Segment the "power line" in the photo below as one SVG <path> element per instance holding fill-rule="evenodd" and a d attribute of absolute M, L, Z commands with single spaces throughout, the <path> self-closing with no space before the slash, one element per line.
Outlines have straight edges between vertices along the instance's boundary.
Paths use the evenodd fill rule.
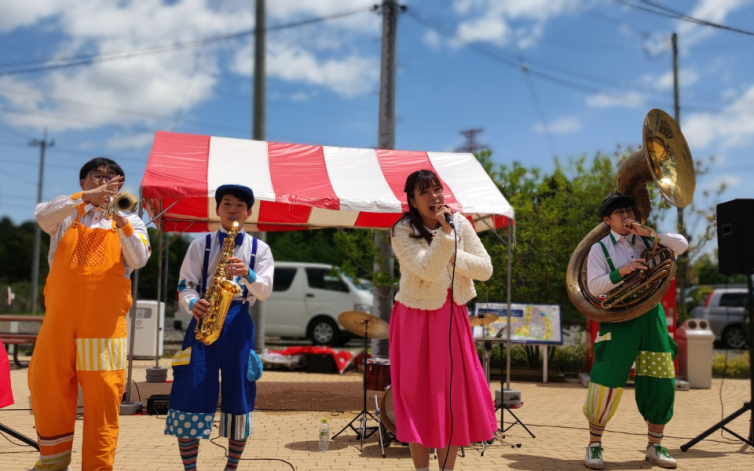
<path fill-rule="evenodd" d="M 544 133 L 551 152 L 554 156 L 558 154 L 549 127 L 548 121 L 545 114 L 544 109 L 540 100 L 538 94 L 522 52 L 521 52 L 515 32 L 511 29 L 511 33 L 513 40 L 513 44 L 521 67 L 521 71 L 523 72 L 532 101 L 538 114 L 542 123 Z"/>
<path fill-rule="evenodd" d="M 0 176 L 10 177 L 16 180 L 19 180 L 23 182 L 28 184 L 35 185 L 38 183 L 36 182 L 26 178 L 25 176 L 11 172 L 4 168 L 2 172 L 0 172 Z"/>
<path fill-rule="evenodd" d="M 234 40 L 253 35 L 256 29 L 250 29 L 234 33 L 196 40 L 167 45 L 113 53 L 80 55 L 66 58 L 41 61 L 30 61 L 4 64 L 0 64 L 0 68 L 7 68 L 27 65 L 44 64 L 40 66 L 8 71 L 0 71 L 0 76 L 28 73 L 79 66 L 108 61 L 132 58 L 144 55 L 166 52 L 188 48 L 207 46 L 216 43 Z M 266 28 L 266 32 L 276 31 L 318 23 L 368 11 L 373 11 L 374 7 L 357 9 L 330 15 L 303 20 Z"/>
<path fill-rule="evenodd" d="M 655 3 L 649 0 L 641 0 L 645 3 L 651 6 L 651 8 L 631 3 L 625 0 L 613 0 L 619 3 L 639 10 L 673 19 L 676 19 L 700 25 L 712 27 L 738 33 L 747 35 L 754 36 L 754 32 L 749 31 L 724 25 L 693 17 L 687 15 L 672 9 Z"/>
<path fill-rule="evenodd" d="M 17 131 L 11 127 L 4 124 L 0 123 L 0 128 L 4 129 L 6 134 L 10 133 L 11 134 L 17 137 L 19 137 L 25 140 L 29 140 L 34 138 L 32 137 L 24 134 Z"/>
<path fill-rule="evenodd" d="M 565 75 L 571 75 L 584 80 L 588 80 L 613 87 L 627 89 L 647 94 L 652 94 L 667 100 L 666 96 L 660 91 L 618 83 L 607 79 L 593 76 L 555 66 L 547 65 L 536 62 L 529 62 L 526 67 L 528 74 L 561 86 L 586 93 L 599 94 L 615 99 L 631 101 L 633 97 L 599 88 L 549 73 L 547 68 Z M 498 51 L 494 51 L 474 43 L 468 43 L 464 45 L 485 57 L 513 69 L 521 70 L 520 66 L 508 55 Z M 415 7 L 405 13 L 414 20 L 435 31 L 453 40 L 457 39 L 454 34 L 442 26 L 430 20 L 424 15 L 417 15 Z M 684 108 L 702 110 L 715 111 L 730 114 L 734 113 L 728 110 L 701 105 L 686 105 Z M 740 114 L 749 114 L 746 110 L 741 110 Z"/>

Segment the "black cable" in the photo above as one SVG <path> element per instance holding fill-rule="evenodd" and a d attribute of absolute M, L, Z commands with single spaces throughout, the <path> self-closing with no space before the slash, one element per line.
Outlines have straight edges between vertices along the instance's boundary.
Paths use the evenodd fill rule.
<path fill-rule="evenodd" d="M 140 392 L 138 387 L 138 383 L 137 383 L 132 379 L 131 381 L 136 387 L 139 400 L 140 404 L 142 402 L 141 399 Z"/>
<path fill-rule="evenodd" d="M 27 447 L 30 445 L 24 444 L 20 444 L 13 441 L 7 436 L 2 432 L 0 432 L 0 435 L 4 438 L 9 442 L 14 445 L 21 447 Z M 36 448 L 32 450 L 29 450 L 29 452 L 37 452 Z"/>
<path fill-rule="evenodd" d="M 296 470 L 295 466 L 289 462 L 285 460 L 277 458 L 243 458 L 239 457 L 239 460 L 248 461 L 277 461 L 282 462 L 286 464 L 292 468 L 290 469 Z M 223 449 L 225 453 L 225 457 L 228 458 L 228 449 L 214 441 L 222 437 L 219 433 L 219 426 L 218 428 L 218 436 L 209 440 L 214 445 Z"/>
<path fill-rule="evenodd" d="M 440 471 L 444 471 L 449 457 L 454 425 L 454 417 L 452 407 L 452 394 L 453 372 L 454 367 L 453 362 L 452 343 L 451 343 L 453 327 L 454 283 L 455 270 L 457 262 L 457 245 L 458 239 L 457 230 L 453 227 L 454 239 L 454 260 L 451 280 L 450 307 L 449 336 L 448 341 L 450 360 L 449 399 L 448 397 L 451 422 L 451 426 L 446 453 L 446 457 Z"/>
<path fill-rule="evenodd" d="M 624 5 L 650 13 L 673 19 L 681 20 L 700 25 L 712 27 L 742 34 L 754 36 L 754 32 L 739 29 L 689 16 L 677 11 L 655 3 L 649 0 L 641 0 L 646 4 L 656 9 L 654 9 L 631 3 L 625 0 L 614 0 L 617 2 Z M 656 11 L 658 10 L 665 10 L 663 11 Z"/>
<path fill-rule="evenodd" d="M 0 64 L 0 68 L 14 67 L 22 65 L 47 64 L 36 67 L 0 72 L 0 76 L 27 73 L 86 65 L 90 65 L 94 63 L 123 59 L 193 47 L 202 47 L 214 43 L 234 40 L 255 34 L 255 28 L 234 33 L 196 40 L 162 46 L 156 46 L 139 50 L 123 51 L 115 53 L 82 55 L 59 59 L 40 61 L 30 61 L 4 64 Z M 328 20 L 349 16 L 360 12 L 373 11 L 375 7 L 371 6 L 367 8 L 362 8 L 325 16 L 307 19 L 281 25 L 264 28 L 265 32 L 275 31 L 322 22 Z M 61 61 L 61 64 L 54 64 Z"/>

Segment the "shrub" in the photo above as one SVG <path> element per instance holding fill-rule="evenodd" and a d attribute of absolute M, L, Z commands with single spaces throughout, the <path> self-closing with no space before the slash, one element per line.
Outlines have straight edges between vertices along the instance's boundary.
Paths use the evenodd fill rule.
<path fill-rule="evenodd" d="M 728 356 L 726 365 L 725 355 L 718 353 L 713 359 L 713 376 L 717 378 L 738 379 L 746 379 L 750 378 L 750 363 L 749 352 L 744 352 L 743 354 L 732 356 Z"/>

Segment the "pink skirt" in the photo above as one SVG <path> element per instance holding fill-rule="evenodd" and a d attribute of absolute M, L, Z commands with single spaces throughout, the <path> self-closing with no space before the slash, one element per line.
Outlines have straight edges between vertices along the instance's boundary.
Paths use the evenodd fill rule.
<path fill-rule="evenodd" d="M 452 349 L 453 375 L 451 384 L 451 356 L 448 349 L 450 320 L 450 292 L 445 305 L 436 311 L 412 309 L 400 303 L 395 303 L 390 323 L 390 344 L 391 376 L 397 439 L 402 442 L 418 443 L 427 448 L 445 448 L 451 435 L 451 421 L 450 392 L 452 386 L 452 405 L 453 423 L 451 446 L 463 446 L 493 438 L 497 425 L 492 397 L 476 352 L 466 307 L 454 303 L 452 325 Z"/>

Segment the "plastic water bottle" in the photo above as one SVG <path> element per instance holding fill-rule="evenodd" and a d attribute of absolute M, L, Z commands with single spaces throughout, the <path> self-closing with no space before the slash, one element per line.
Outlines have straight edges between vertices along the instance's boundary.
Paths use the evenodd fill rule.
<path fill-rule="evenodd" d="M 329 447 L 330 428 L 327 422 L 327 418 L 323 418 L 319 430 L 319 447 L 320 451 L 324 452 L 328 451 Z"/>

